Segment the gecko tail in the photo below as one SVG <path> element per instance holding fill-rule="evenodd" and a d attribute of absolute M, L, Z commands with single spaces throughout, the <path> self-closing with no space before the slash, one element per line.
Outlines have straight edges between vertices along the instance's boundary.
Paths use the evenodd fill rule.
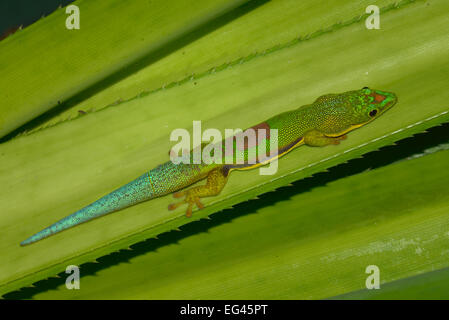
<path fill-rule="evenodd" d="M 94 202 L 74 213 L 62 219 L 33 235 L 20 243 L 21 246 L 25 246 L 53 235 L 67 229 L 101 216 L 108 214 L 153 198 L 157 196 L 148 183 L 148 173 L 145 174 Z"/>

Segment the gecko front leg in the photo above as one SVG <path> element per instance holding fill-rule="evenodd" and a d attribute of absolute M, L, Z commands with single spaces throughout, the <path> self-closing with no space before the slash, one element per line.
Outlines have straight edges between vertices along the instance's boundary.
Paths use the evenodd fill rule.
<path fill-rule="evenodd" d="M 339 141 L 346 139 L 347 137 L 348 136 L 344 135 L 337 137 L 331 137 L 327 136 L 323 133 L 317 130 L 309 130 L 304 136 L 304 144 L 308 145 L 309 146 L 320 147 L 330 145 L 332 144 L 337 145 L 341 142 Z"/>
<path fill-rule="evenodd" d="M 185 203 L 189 205 L 186 211 L 186 216 L 191 217 L 192 213 L 192 209 L 194 204 L 200 209 L 204 208 L 204 207 L 200 200 L 201 198 L 210 196 L 214 196 L 219 194 L 226 184 L 228 176 L 228 171 L 222 167 L 223 168 L 218 168 L 211 171 L 208 173 L 206 184 L 202 186 L 196 186 L 186 190 L 174 193 L 173 196 L 175 198 L 179 198 L 184 197 L 184 200 L 179 202 L 170 204 L 168 208 L 170 210 L 174 210 Z"/>

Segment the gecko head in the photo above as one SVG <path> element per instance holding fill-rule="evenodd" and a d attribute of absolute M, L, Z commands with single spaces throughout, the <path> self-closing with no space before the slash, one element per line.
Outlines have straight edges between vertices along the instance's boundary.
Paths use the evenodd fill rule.
<path fill-rule="evenodd" d="M 359 123 L 365 123 L 370 121 L 378 117 L 394 105 L 397 101 L 397 97 L 394 93 L 390 92 L 372 89 L 365 87 L 360 90 L 354 91 L 355 94 L 353 103 L 356 107 L 355 112 Z"/>

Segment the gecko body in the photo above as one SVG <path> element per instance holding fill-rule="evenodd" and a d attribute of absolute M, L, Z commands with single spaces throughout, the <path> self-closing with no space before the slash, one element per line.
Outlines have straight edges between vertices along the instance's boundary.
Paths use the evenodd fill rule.
<path fill-rule="evenodd" d="M 182 205 L 187 204 L 186 216 L 192 216 L 193 205 L 203 209 L 200 198 L 218 195 L 225 186 L 231 171 L 236 170 L 246 170 L 255 168 L 280 157 L 302 145 L 317 147 L 339 144 L 341 140 L 345 139 L 347 133 L 372 121 L 382 114 L 397 102 L 395 93 L 365 88 L 338 94 L 329 94 L 321 96 L 313 103 L 277 115 L 253 127 L 255 129 L 277 129 L 278 149 L 275 156 L 263 161 L 249 161 L 250 149 L 258 146 L 248 146 L 244 153 L 244 162 L 240 164 L 233 163 L 227 154 L 223 152 L 223 160 L 222 164 L 212 163 L 182 163 L 176 164 L 171 161 L 162 164 L 78 211 L 60 220 L 23 241 L 20 245 L 27 245 L 79 224 L 115 211 L 152 199 L 172 193 L 175 198 L 184 198 L 178 202 L 169 205 L 168 209 L 173 210 Z M 206 184 L 185 189 L 187 187 L 206 178 Z M 268 134 L 265 139 L 269 143 L 270 138 Z"/>

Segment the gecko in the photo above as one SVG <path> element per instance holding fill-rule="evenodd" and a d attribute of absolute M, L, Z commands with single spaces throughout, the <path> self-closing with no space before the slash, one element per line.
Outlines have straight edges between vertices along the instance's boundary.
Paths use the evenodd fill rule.
<path fill-rule="evenodd" d="M 380 116 L 397 102 L 397 97 L 395 93 L 365 87 L 361 89 L 349 91 L 337 94 L 328 94 L 320 96 L 311 104 L 302 106 L 296 109 L 279 114 L 250 128 L 277 129 L 278 149 L 274 156 L 266 161 L 257 161 L 250 163 L 247 158 L 248 152 L 245 152 L 245 161 L 241 164 L 229 164 L 229 160 L 222 163 L 176 163 L 169 161 L 158 166 L 125 185 L 115 190 L 83 208 L 40 231 L 20 243 L 23 246 L 30 244 L 82 223 L 145 201 L 173 193 L 173 197 L 180 199 L 177 203 L 173 203 L 168 206 L 168 210 L 174 210 L 182 205 L 187 205 L 186 216 L 191 217 L 194 205 L 199 209 L 204 208 L 200 198 L 215 196 L 219 194 L 225 186 L 231 171 L 252 169 L 277 159 L 300 146 L 321 147 L 338 144 L 347 137 L 347 133 L 369 123 Z M 187 188 L 193 184 L 206 178 L 206 184 Z M 246 145 L 249 149 L 255 147 Z"/>

